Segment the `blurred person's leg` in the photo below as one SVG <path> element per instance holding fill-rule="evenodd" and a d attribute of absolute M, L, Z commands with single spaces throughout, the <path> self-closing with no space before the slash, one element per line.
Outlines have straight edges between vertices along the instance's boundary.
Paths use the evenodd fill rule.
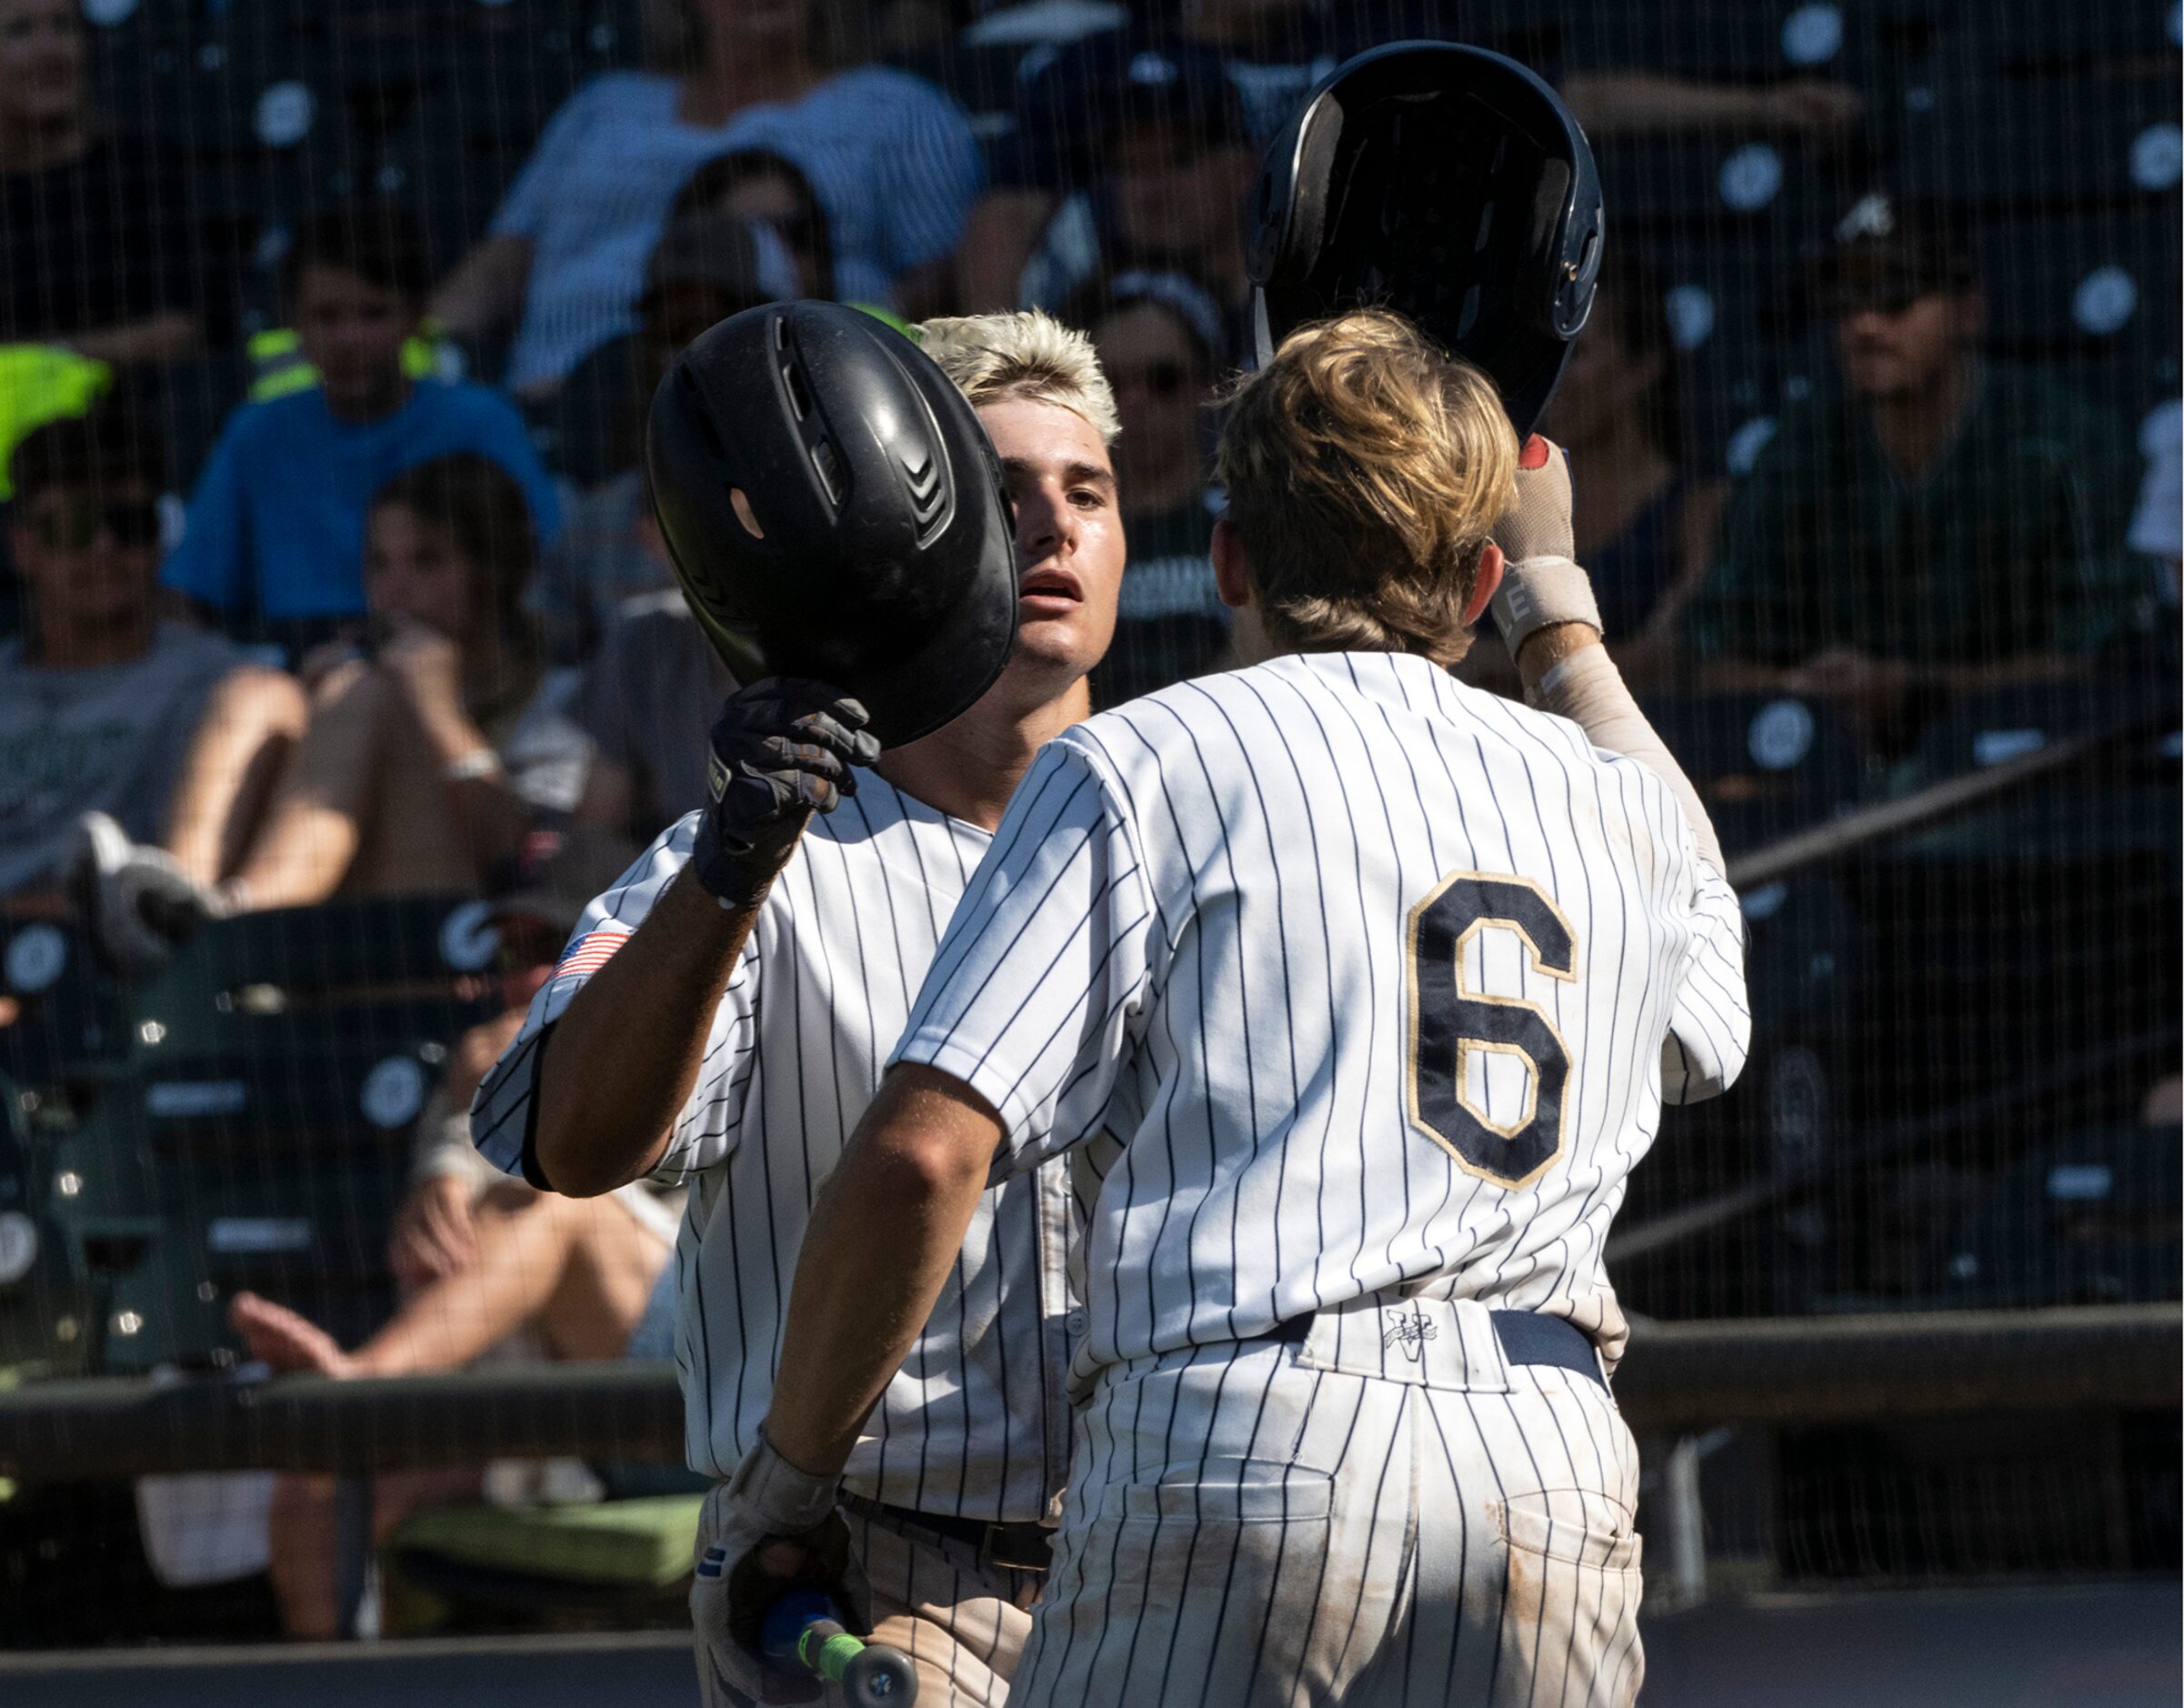
<path fill-rule="evenodd" d="M 420 1291 L 353 1354 L 302 1314 L 247 1292 L 235 1295 L 229 1315 L 253 1356 L 281 1371 L 306 1371 L 336 1377 L 398 1375 L 458 1368 L 526 1327 L 536 1331 L 553 1358 L 568 1361 L 620 1359 L 640 1322 L 672 1249 L 656 1223 L 614 1197 L 574 1201 L 508 1182 L 490 1188 L 478 1207 L 477 1257 L 470 1266 Z M 337 1636 L 339 1562 L 336 1536 L 336 1478 L 287 1474 L 277 1480 L 270 1516 L 271 1576 L 287 1634 L 306 1639 Z M 476 1499 L 481 1472 L 474 1468 L 382 1474 L 374 1481 L 373 1529 L 376 1546 L 417 1511 Z"/>
<path fill-rule="evenodd" d="M 268 1570 L 285 1634 L 298 1641 L 329 1640 L 340 1636 L 338 1480 L 329 1474 L 284 1474 L 276 1480 L 268 1519 L 270 1558 Z M 476 1500 L 483 1475 L 476 1466 L 386 1473 L 373 1479 L 372 1532 L 375 1549 L 384 1544 L 405 1521 L 419 1511 Z"/>
<path fill-rule="evenodd" d="M 252 1354 L 281 1371 L 306 1371 L 336 1377 L 399 1375 L 459 1368 L 522 1328 L 535 1329 L 554 1358 L 572 1361 L 621 1358 L 669 1252 L 669 1246 L 615 1196 L 578 1201 L 509 1184 L 492 1187 L 479 1208 L 476 1257 L 469 1266 L 414 1293 L 389 1321 L 354 1352 L 345 1352 L 325 1331 L 294 1311 L 246 1292 L 235 1295 L 230 1317 Z"/>
<path fill-rule="evenodd" d="M 309 721 L 309 704 L 300 685 L 286 673 L 247 667 L 230 672 L 210 696 L 175 787 L 165 845 L 191 879 L 208 889 L 232 871 L 251 842 L 268 809 L 283 770 Z"/>
<path fill-rule="evenodd" d="M 366 820 L 377 795 L 376 761 L 397 698 L 393 685 L 366 663 L 353 662 L 325 674 L 312 688 L 310 720 L 281 779 L 263 829 L 253 840 L 225 889 L 238 910 L 312 905 L 326 900 L 341 888 L 357 857 Z"/>
<path fill-rule="evenodd" d="M 314 905 L 335 896 L 466 892 L 476 888 L 479 876 L 445 797 L 441 769 L 432 747 L 390 678 L 367 665 L 351 664 L 330 672 L 314 688 L 310 722 L 285 774 L 265 826 L 225 888 L 235 908 L 251 909 Z"/>
<path fill-rule="evenodd" d="M 362 841 L 343 889 L 357 895 L 462 893 L 479 889 L 481 876 L 448 801 L 442 761 L 407 703 L 397 696 L 388 708 L 372 779 L 375 793 L 363 823 Z"/>

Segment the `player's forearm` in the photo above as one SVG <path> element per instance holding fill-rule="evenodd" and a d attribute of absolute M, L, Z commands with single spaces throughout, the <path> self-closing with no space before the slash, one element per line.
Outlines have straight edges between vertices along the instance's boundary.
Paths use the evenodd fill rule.
<path fill-rule="evenodd" d="M 670 884 L 636 933 L 586 982 L 555 1025 L 539 1066 L 532 1160 L 553 1190 L 570 1196 L 597 1196 L 641 1177 L 657 1164 L 701 1068 L 713 1020 L 758 908 L 725 909 L 686 874 Z"/>
<path fill-rule="evenodd" d="M 1719 871 L 1725 866 L 1718 840 L 1697 790 L 1640 710 L 1602 642 L 1598 630 L 1588 624 L 1567 622 L 1537 630 L 1522 644 L 1517 661 L 1528 704 L 1577 722 L 1596 747 L 1628 757 L 1659 776 L 1675 794 L 1702 856 Z"/>
<path fill-rule="evenodd" d="M 960 1251 L 998 1140 L 999 1124 L 960 1083 L 928 1068 L 907 1065 L 892 1071 L 816 1201 L 801 1248 L 766 1435 L 776 1453 L 807 1473 L 831 1476 L 845 1464 L 865 1419 L 909 1351 Z"/>

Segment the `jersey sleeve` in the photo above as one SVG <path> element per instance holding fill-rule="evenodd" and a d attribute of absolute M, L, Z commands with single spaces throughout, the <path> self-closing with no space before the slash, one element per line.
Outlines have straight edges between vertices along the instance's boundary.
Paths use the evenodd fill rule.
<path fill-rule="evenodd" d="M 1689 829 L 1678 811 L 1675 818 L 1682 857 L 1682 896 L 1689 935 L 1661 1058 L 1663 1100 L 1673 1105 L 1695 1103 L 1721 1094 L 1732 1085 L 1745 1064 L 1750 1042 L 1750 1013 L 1745 977 L 1745 932 L 1739 900 L 1725 877 L 1699 854 Z"/>
<path fill-rule="evenodd" d="M 1064 739 L 1048 745 L 1019 787 L 992 845 L 950 920 L 892 1060 L 925 1063 L 969 1085 L 999 1113 L 1005 1130 L 995 1169 L 997 1178 L 1021 1171 L 1097 1135 L 1134 1041 L 1133 1026 L 1147 990 L 1156 920 L 1133 822 L 1091 759 Z"/>
<path fill-rule="evenodd" d="M 578 991 L 637 930 L 663 891 L 687 862 L 697 824 L 692 814 L 665 831 L 616 884 L 588 905 L 551 977 L 534 998 L 520 1031 L 481 1082 L 471 1107 L 471 1141 L 493 1166 L 543 1186 L 531 1158 L 538 1073 L 546 1039 Z M 732 1150 L 755 1050 L 759 940 L 765 921 L 752 931 L 712 1023 L 704 1065 L 652 1179 L 678 1184 Z"/>

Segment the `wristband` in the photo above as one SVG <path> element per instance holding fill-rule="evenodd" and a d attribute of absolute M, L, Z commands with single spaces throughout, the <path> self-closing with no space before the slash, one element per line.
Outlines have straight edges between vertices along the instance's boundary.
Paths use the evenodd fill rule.
<path fill-rule="evenodd" d="M 1540 629 L 1567 623 L 1584 623 L 1601 632 L 1603 628 L 1598 602 L 1587 571 L 1568 557 L 1529 558 L 1509 563 L 1489 608 L 1512 660 L 1516 659 L 1525 641 Z"/>
<path fill-rule="evenodd" d="M 501 770 L 501 762 L 497 754 L 490 747 L 479 747 L 447 761 L 444 769 L 446 779 L 457 782 L 480 779 L 496 775 Z"/>
<path fill-rule="evenodd" d="M 725 909 L 754 907 L 763 899 L 793 851 L 806 815 L 799 814 L 781 836 L 752 844 L 731 843 L 720 831 L 717 804 L 702 811 L 687 869 L 701 887 Z"/>
<path fill-rule="evenodd" d="M 744 1507 L 766 1535 L 794 1535 L 815 1529 L 833 1512 L 838 1498 L 840 1475 L 817 1476 L 802 1471 L 782 1457 L 766 1438 L 761 1426 L 756 1442 L 739 1462 L 727 1485 L 728 1498 Z"/>

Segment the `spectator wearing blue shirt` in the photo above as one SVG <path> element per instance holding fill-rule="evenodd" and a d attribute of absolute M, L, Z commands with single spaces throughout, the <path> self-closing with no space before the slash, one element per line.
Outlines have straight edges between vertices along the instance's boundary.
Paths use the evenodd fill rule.
<path fill-rule="evenodd" d="M 436 293 L 433 310 L 450 332 L 483 342 L 516 324 L 504 381 L 526 399 L 549 396 L 594 347 L 629 330 L 646 266 L 680 186 L 704 164 L 729 151 L 764 151 L 791 164 L 813 187 L 827 219 L 838 297 L 891 306 L 914 318 L 942 306 L 965 216 L 984 179 L 980 154 L 966 114 L 936 86 L 903 70 L 849 63 L 864 45 L 828 0 L 754 5 L 746 0 L 684 0 L 676 41 L 656 44 L 656 71 L 608 73 L 582 87 L 550 121 L 481 243 Z"/>
<path fill-rule="evenodd" d="M 284 294 L 303 355 L 320 376 L 316 387 L 243 407 L 227 422 L 207 459 L 189 504 L 185 536 L 161 568 L 162 584 L 230 630 L 298 642 L 321 638 L 365 610 L 361 565 L 366 513 L 373 493 L 397 473 L 453 452 L 479 452 L 523 486 L 538 534 L 550 538 L 559 520 L 555 489 L 516 408 L 497 393 L 478 385 L 409 379 L 403 368 L 402 346 L 419 327 L 429 276 L 415 218 L 382 204 L 330 208 L 308 224 L 286 259 Z"/>

